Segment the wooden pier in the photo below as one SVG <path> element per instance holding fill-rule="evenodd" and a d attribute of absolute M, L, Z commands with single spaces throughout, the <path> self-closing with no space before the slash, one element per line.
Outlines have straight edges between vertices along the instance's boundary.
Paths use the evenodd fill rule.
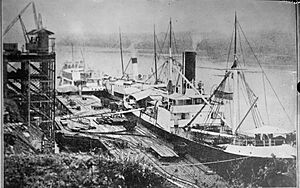
<path fill-rule="evenodd" d="M 174 151 L 174 146 L 164 141 L 158 137 L 152 132 L 138 123 L 133 130 L 129 131 L 122 125 L 106 124 L 97 123 L 96 118 L 101 118 L 103 115 L 87 117 L 84 117 L 85 123 L 79 121 L 81 117 L 79 115 L 86 115 L 89 113 L 101 114 L 102 111 L 109 116 L 108 109 L 104 109 L 96 110 L 92 109 L 91 105 L 101 105 L 101 100 L 96 98 L 93 96 L 88 96 L 89 98 L 83 100 L 82 97 L 76 96 L 72 96 L 64 97 L 60 96 L 59 100 L 69 112 L 69 117 L 78 115 L 78 118 L 66 119 L 64 115 L 64 120 L 60 117 L 56 117 L 57 133 L 62 137 L 68 138 L 68 144 L 77 147 L 90 152 L 97 151 L 103 152 L 115 157 L 115 158 L 133 160 L 142 164 L 146 164 L 151 166 L 176 187 L 203 187 L 203 183 L 209 186 L 213 186 L 216 181 L 220 182 L 219 188 L 228 186 L 222 178 L 215 174 L 208 175 L 205 171 L 208 171 L 208 167 L 196 165 L 195 167 L 193 164 L 199 164 L 200 162 L 188 155 L 180 156 Z M 73 101 L 83 110 L 80 112 L 69 105 L 71 99 Z M 77 139 L 80 137 L 80 142 L 76 141 L 72 142 L 72 138 Z M 83 144 L 85 147 L 78 147 Z"/>

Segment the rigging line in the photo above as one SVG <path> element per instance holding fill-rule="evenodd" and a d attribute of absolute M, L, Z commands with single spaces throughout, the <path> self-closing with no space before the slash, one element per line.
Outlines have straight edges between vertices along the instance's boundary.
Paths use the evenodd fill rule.
<path fill-rule="evenodd" d="M 219 103 L 218 103 L 214 105 L 215 111 L 214 111 L 216 114 L 217 117 L 217 114 L 219 114 L 220 107 Z M 216 118 L 211 118 L 212 120 L 210 124 L 212 127 L 213 125 L 213 124 L 216 120 Z M 213 114 L 213 112 L 210 113 Z"/>
<path fill-rule="evenodd" d="M 252 110 L 251 111 L 252 116 L 254 123 L 256 129 L 257 127 L 257 126 L 259 123 L 259 119 L 257 114 L 256 111 Z M 241 83 L 243 83 L 242 86 L 244 86 L 245 89 L 247 93 L 248 97 L 248 99 L 249 101 L 246 100 L 247 105 L 248 105 L 250 106 L 252 102 L 252 101 L 249 96 L 250 93 L 248 92 L 246 86 L 244 82 Z M 246 97 L 242 89 L 242 93 L 245 99 L 246 99 Z M 243 80 L 244 80 L 241 75 L 240 73 L 240 75 L 242 79 Z"/>
<path fill-rule="evenodd" d="M 248 89 L 251 94 L 256 97 L 255 93 L 254 93 L 249 85 L 246 80 L 244 72 L 241 72 L 242 77 L 245 84 L 246 85 L 246 89 Z"/>
<path fill-rule="evenodd" d="M 234 28 L 233 30 L 230 43 L 229 47 L 229 51 L 227 57 L 226 71 L 228 71 L 228 67 L 230 55 L 232 44 L 234 32 Z"/>
<path fill-rule="evenodd" d="M 155 74 L 155 73 L 156 72 L 152 73 L 148 79 L 144 81 L 146 82 L 152 78 Z M 162 68 L 164 64 L 162 64 L 158 69 L 158 70 Z"/>
<path fill-rule="evenodd" d="M 260 118 L 261 121 L 260 126 L 263 126 L 264 124 L 264 122 L 262 118 L 261 114 L 259 110 L 256 110 L 259 118 Z"/>
<path fill-rule="evenodd" d="M 254 52 L 254 51 L 245 35 L 244 31 L 243 31 L 241 26 L 238 21 L 238 24 L 241 30 L 244 37 L 245 37 L 246 41 L 250 48 L 250 49 L 254 56 L 264 75 L 265 75 L 267 80 L 271 87 L 271 88 L 275 95 L 282 108 L 283 109 L 291 124 L 292 125 L 293 125 L 292 121 L 286 110 L 283 105 L 279 98 L 279 97 L 275 91 L 275 90 L 272 85 L 271 82 L 267 76 L 267 75 L 263 69 L 262 66 L 259 61 L 255 53 Z"/>
<path fill-rule="evenodd" d="M 221 99 L 214 96 L 214 101 L 216 101 L 216 104 L 213 104 L 212 108 L 210 109 L 209 113 L 206 118 L 205 123 L 209 120 L 209 118 L 213 112 L 218 113 L 219 113 L 220 109 L 220 103 Z M 215 119 L 210 118 L 212 119 L 212 120 L 210 124 L 212 126 L 215 120 Z M 224 88 L 225 87 L 220 87 L 220 91 L 221 89 L 223 92 Z"/>
<path fill-rule="evenodd" d="M 245 68 L 246 65 L 245 59 L 242 46 L 242 42 L 240 32 L 238 32 L 239 40 L 240 44 L 240 48 L 241 52 L 244 65 Z"/>
<path fill-rule="evenodd" d="M 127 64 L 125 69 L 124 74 L 126 74 L 126 72 L 129 66 L 130 62 L 132 59 L 130 58 Z"/>
<path fill-rule="evenodd" d="M 221 82 L 210 96 L 209 98 L 201 108 L 194 116 L 184 127 L 185 128 L 190 126 L 191 124 L 197 117 L 202 111 L 206 106 L 207 105 L 209 105 L 211 107 L 208 101 L 211 101 L 212 97 L 214 96 L 221 86 L 226 80 L 230 75 L 230 72 L 226 72 L 228 73 L 225 73 L 225 75 Z M 205 98 L 201 98 L 204 100 L 205 100 Z M 223 121 L 225 120 L 223 119 L 222 119 Z"/>
<path fill-rule="evenodd" d="M 243 90 L 242 90 L 242 94 L 245 100 L 247 105 L 249 105 L 249 101 L 247 100 L 246 96 Z M 245 88 L 246 91 L 246 86 L 244 84 L 241 85 Z M 242 82 L 243 83 L 243 82 Z"/>
<path fill-rule="evenodd" d="M 243 80 L 245 84 L 248 95 L 249 96 L 250 104 L 253 103 L 253 97 L 255 98 L 257 97 L 254 93 L 249 86 L 249 85 L 246 81 L 245 75 L 243 73 Z M 255 106 L 255 111 L 253 111 L 257 120 L 256 125 L 258 125 L 262 126 L 264 123 L 261 115 L 258 109 Z"/>
<path fill-rule="evenodd" d="M 206 126 L 209 118 L 211 114 L 214 109 L 214 105 L 213 105 L 208 114 L 205 118 L 204 125 L 205 126 Z"/>
<path fill-rule="evenodd" d="M 227 102 L 229 103 L 229 117 L 234 117 L 233 116 L 232 107 L 232 101 Z M 227 81 L 229 82 L 224 83 L 228 85 L 228 90 L 231 91 L 232 91 L 232 87 L 230 81 Z M 232 126 L 233 124 L 232 118 L 230 118 L 231 124 Z"/>
<path fill-rule="evenodd" d="M 259 110 L 255 107 L 255 112 L 254 110 L 257 120 L 257 125 L 262 126 L 264 125 L 264 122 Z M 249 91 L 249 97 L 251 93 L 252 95 L 251 101 L 253 101 L 253 97 L 256 97 L 252 90 L 250 89 L 248 84 L 247 83 L 248 82 L 244 82 L 247 84 L 248 89 L 246 90 Z"/>
<path fill-rule="evenodd" d="M 250 108 L 245 115 L 242 120 L 241 122 L 240 120 L 240 122 L 236 129 L 235 130 L 235 134 L 237 131 L 240 127 L 248 115 L 251 110 L 252 112 L 253 106 L 254 108 L 258 99 L 258 98 L 257 96 Z"/>
<path fill-rule="evenodd" d="M 162 49 L 160 45 L 159 46 L 159 41 L 156 34 L 155 36 L 157 45 L 161 53 L 162 51 Z M 158 61 L 160 59 L 161 55 L 162 54 L 157 54 L 158 56 L 157 55 Z"/>
<path fill-rule="evenodd" d="M 169 24 L 167 30 L 167 31 L 165 35 L 165 36 L 161 50 L 161 54 L 163 54 L 163 50 L 166 39 L 168 35 L 169 28 Z"/>
<path fill-rule="evenodd" d="M 265 83 L 264 74 L 262 74 L 262 78 L 264 93 L 264 99 L 266 111 L 268 123 L 270 126 L 270 121 L 269 117 L 268 108 L 267 102 L 266 91 Z"/>
<path fill-rule="evenodd" d="M 247 93 L 248 99 L 250 101 L 246 101 L 249 103 L 246 103 L 250 106 L 253 102 L 252 98 L 253 96 L 251 98 L 251 93 L 247 87 L 245 79 L 244 74 L 240 74 L 240 76 L 243 81 L 244 82 L 242 82 L 245 89 Z M 256 129 L 257 127 L 257 126 L 259 123 L 259 118 L 256 112 L 257 111 L 251 110 L 251 112 Z"/>
<path fill-rule="evenodd" d="M 239 123 L 240 121 L 240 98 L 239 100 L 240 96 L 238 95 L 240 95 L 239 91 L 240 83 L 239 84 L 240 80 L 238 76 L 237 75 L 237 103 L 238 107 L 237 111 L 238 109 L 237 115 L 237 119 Z M 238 75 L 239 75 L 238 71 L 237 70 Z"/>
<path fill-rule="evenodd" d="M 161 69 L 158 77 L 160 78 L 161 75 L 166 64 L 166 62 L 164 62 L 161 67 L 163 67 Z"/>
<path fill-rule="evenodd" d="M 177 47 L 176 40 L 175 36 L 174 29 L 172 31 L 173 37 L 175 48 L 177 54 L 179 54 L 178 48 Z"/>
<path fill-rule="evenodd" d="M 176 88 L 179 84 L 180 80 L 180 74 L 178 74 L 176 81 Z M 182 71 L 181 69 L 183 68 L 180 66 L 179 65 L 179 69 Z M 182 86 L 182 83 L 181 84 Z"/>

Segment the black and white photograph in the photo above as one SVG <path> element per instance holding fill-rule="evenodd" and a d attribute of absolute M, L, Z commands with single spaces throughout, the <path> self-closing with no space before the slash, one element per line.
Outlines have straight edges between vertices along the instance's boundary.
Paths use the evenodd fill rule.
<path fill-rule="evenodd" d="M 299 86 L 299 17 L 300 5 L 295 1 L 249 0 L 51 0 L 2 0 L 2 53 L 0 81 L 2 86 L 0 90 L 1 114 L 1 188 L 50 188 L 54 187 L 85 188 L 212 188 L 295 187 L 299 186 L 298 162 L 299 118 L 298 108 L 300 95 Z"/>

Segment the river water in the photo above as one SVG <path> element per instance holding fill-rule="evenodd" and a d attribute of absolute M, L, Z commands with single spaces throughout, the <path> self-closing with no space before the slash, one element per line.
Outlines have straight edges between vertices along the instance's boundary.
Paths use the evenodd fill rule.
<path fill-rule="evenodd" d="M 296 64 L 291 66 L 262 66 L 276 93 L 276 96 L 265 78 L 265 90 L 264 88 L 262 74 L 260 73 L 245 73 L 247 81 L 253 91 L 259 98 L 257 104 L 260 113 L 266 124 L 283 128 L 289 130 L 296 130 L 296 96 L 297 92 L 296 85 Z M 121 66 L 120 53 L 118 49 L 106 49 L 95 47 L 85 47 L 84 49 L 80 49 L 80 47 L 74 47 L 73 56 L 75 60 L 80 60 L 84 57 L 87 67 L 99 73 L 105 73 L 117 77 L 121 75 Z M 201 80 L 204 84 L 205 91 L 209 94 L 212 90 L 223 78 L 219 75 L 224 75 L 225 70 L 217 70 L 202 68 L 198 68 L 200 67 L 220 68 L 218 69 L 226 68 L 226 63 L 222 62 L 218 63 L 213 63 L 198 56 L 197 57 L 197 62 L 196 81 Z M 138 59 L 138 65 L 139 73 L 147 75 L 153 73 L 154 67 L 154 59 L 152 54 L 144 54 L 136 52 L 123 52 L 124 66 L 126 66 L 132 56 L 136 56 Z M 56 69 L 58 74 L 62 67 L 65 61 L 70 61 L 72 58 L 72 50 L 70 46 L 61 46 L 57 45 L 56 49 L 57 57 L 57 62 Z M 250 114 L 246 119 L 244 124 L 241 128 L 241 130 L 245 130 L 254 128 L 253 122 Z M 241 105 L 244 110 L 241 110 L 241 118 L 245 114 L 249 107 Z M 256 66 L 251 66 L 250 69 L 260 70 L 257 64 Z M 128 73 L 132 72 L 132 68 L 129 64 L 128 69 Z M 158 66 L 162 65 L 164 61 L 159 61 Z M 283 107 L 282 108 L 277 98 L 278 97 Z M 291 121 L 289 119 L 286 114 L 290 117 Z M 181 62 L 180 58 L 177 60 Z"/>

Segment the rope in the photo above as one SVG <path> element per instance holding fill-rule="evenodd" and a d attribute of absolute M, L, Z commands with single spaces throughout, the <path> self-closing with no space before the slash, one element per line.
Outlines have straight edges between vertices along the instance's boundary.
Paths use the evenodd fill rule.
<path fill-rule="evenodd" d="M 166 63 L 167 62 L 164 62 L 160 71 L 159 76 L 160 77 L 165 67 Z"/>
<path fill-rule="evenodd" d="M 148 79 L 144 81 L 146 82 L 152 78 L 155 74 L 155 73 L 156 72 L 152 73 Z M 161 68 L 165 65 L 163 63 L 158 69 L 158 70 L 163 69 Z"/>
<path fill-rule="evenodd" d="M 229 52 L 227 58 L 226 71 L 228 71 L 228 66 L 230 55 L 232 43 L 233 40 L 234 30 L 233 30 L 231 39 L 229 47 Z"/>
<path fill-rule="evenodd" d="M 132 58 L 130 58 L 126 66 L 124 73 L 126 73 L 127 69 L 129 66 L 131 59 Z"/>
<path fill-rule="evenodd" d="M 239 90 L 240 86 L 240 80 L 238 75 L 237 77 L 237 87 L 236 85 L 237 89 L 237 121 L 240 122 L 240 116 L 241 118 L 240 113 L 241 115 L 240 108 L 240 94 Z"/>
<path fill-rule="evenodd" d="M 160 50 L 161 50 L 161 54 L 163 54 L 163 51 L 162 51 L 164 47 L 165 42 L 168 35 L 169 26 L 168 25 L 167 31 L 165 35 L 165 36 L 162 47 Z"/>
<path fill-rule="evenodd" d="M 252 117 L 256 128 L 257 128 L 256 123 L 257 125 L 257 119 L 256 118 L 255 111 L 251 110 Z M 244 97 L 246 102 L 246 104 L 250 106 L 251 104 L 251 102 L 249 98 L 248 99 L 248 100 L 245 99 L 247 99 L 244 92 L 242 89 L 242 93 Z M 242 81 L 243 84 L 242 85 L 245 89 L 246 91 L 246 87 L 244 83 Z M 241 74 L 240 75 L 241 77 Z M 248 96 L 248 93 L 247 94 Z"/>
<path fill-rule="evenodd" d="M 265 82 L 264 78 L 264 74 L 262 74 L 262 78 L 264 91 L 264 99 L 266 110 L 267 117 L 268 121 L 268 124 L 270 124 L 270 122 L 268 110 L 267 102 L 266 93 Z"/>
<path fill-rule="evenodd" d="M 251 105 L 253 102 L 253 94 L 255 98 L 255 96 L 249 87 L 249 86 L 245 80 L 246 80 L 244 74 L 241 72 L 240 76 L 243 81 L 244 82 L 242 82 L 245 89 L 247 93 L 249 105 Z M 260 124 L 259 121 L 260 119 L 256 111 L 255 110 L 251 110 L 252 115 L 255 126 L 257 129 L 257 125 Z"/>
<path fill-rule="evenodd" d="M 203 163 L 186 164 L 178 164 L 163 166 L 166 167 L 172 167 L 176 166 L 174 167 L 187 166 L 194 166 L 207 165 L 216 164 L 228 162 L 234 161 L 241 160 L 249 158 L 250 157 L 241 157 L 239 158 L 229 159 L 227 160 L 215 161 Z"/>
<path fill-rule="evenodd" d="M 162 51 L 162 49 L 159 44 L 159 41 L 156 34 L 155 38 L 156 38 L 157 45 L 160 51 L 161 53 Z M 159 60 L 161 55 L 161 54 L 158 53 L 157 56 L 158 61 Z"/>
<path fill-rule="evenodd" d="M 261 123 L 260 126 L 263 126 L 264 124 L 263 120 L 262 119 L 262 115 L 261 117 L 260 111 L 257 110 L 258 117 L 261 119 Z"/>
<path fill-rule="evenodd" d="M 243 60 L 244 66 L 246 66 L 244 55 L 243 51 L 241 38 L 240 33 L 239 31 L 238 33 L 240 44 L 240 48 Z"/>
<path fill-rule="evenodd" d="M 172 31 L 173 37 L 175 48 L 177 55 L 178 53 L 179 55 L 177 46 L 176 41 L 175 34 L 173 30 Z"/>
<path fill-rule="evenodd" d="M 242 33 L 245 38 L 248 45 L 249 45 L 250 49 L 254 56 L 257 62 L 263 73 L 266 77 L 267 80 L 271 87 L 271 88 L 275 95 L 282 108 L 283 109 L 291 124 L 292 125 L 293 125 L 292 121 L 283 105 L 279 98 L 279 97 L 275 91 L 275 90 L 272 85 L 271 82 L 267 76 L 267 75 L 263 69 L 262 66 L 259 61 L 257 57 L 254 52 L 254 51 L 245 35 L 244 31 L 243 31 L 241 26 L 238 21 L 239 28 L 241 29 Z"/>

